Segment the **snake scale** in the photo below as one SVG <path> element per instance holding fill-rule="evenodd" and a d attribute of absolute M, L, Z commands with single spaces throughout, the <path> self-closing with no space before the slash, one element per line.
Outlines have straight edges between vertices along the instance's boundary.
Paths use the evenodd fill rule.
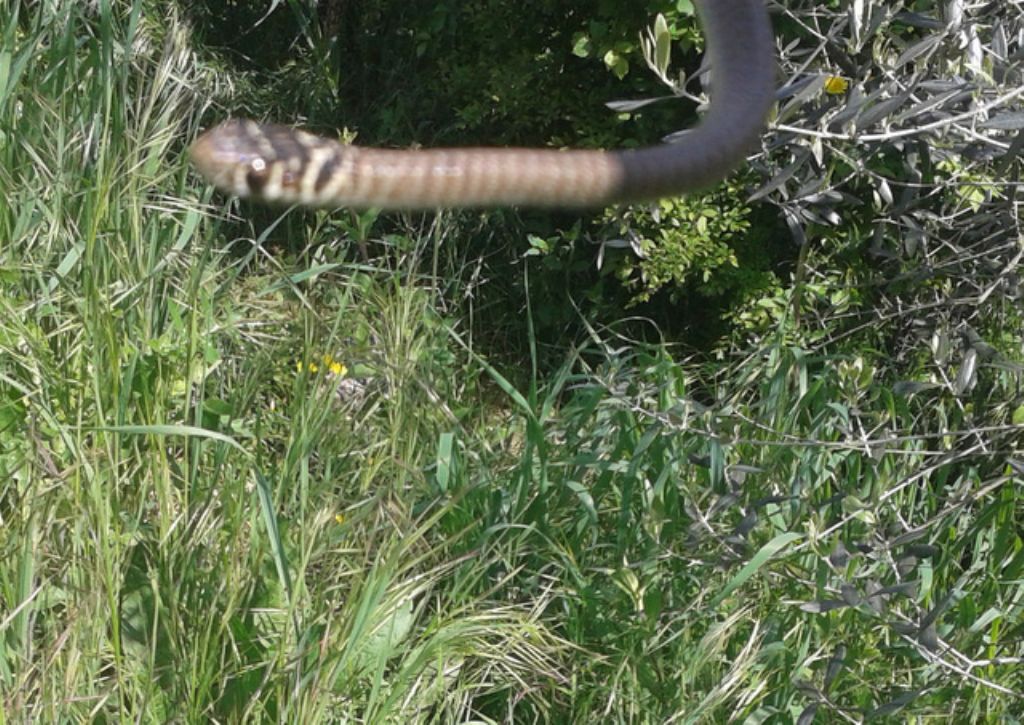
<path fill-rule="evenodd" d="M 716 183 L 742 161 L 761 134 L 775 89 L 774 41 L 763 0 L 700 0 L 697 4 L 710 55 L 711 105 L 701 124 L 674 143 L 633 150 L 610 151 L 513 148 L 443 148 L 419 150 L 398 150 L 350 146 L 288 127 L 231 119 L 202 134 L 191 147 L 191 159 L 199 171 L 221 191 L 262 201 L 324 207 L 423 209 L 521 205 L 536 207 L 597 207 L 619 202 L 647 200 L 694 190 Z"/>

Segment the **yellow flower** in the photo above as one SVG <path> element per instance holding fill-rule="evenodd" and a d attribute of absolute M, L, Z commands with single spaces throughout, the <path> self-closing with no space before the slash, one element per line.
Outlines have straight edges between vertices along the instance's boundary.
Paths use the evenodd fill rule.
<path fill-rule="evenodd" d="M 337 524 L 343 524 L 345 520 L 345 515 L 341 513 L 337 513 L 334 518 Z"/>
<path fill-rule="evenodd" d="M 325 354 L 321 356 L 321 361 L 326 371 L 333 375 L 341 377 L 347 375 L 348 370 L 347 366 L 333 358 L 330 354 Z M 310 362 L 304 366 L 302 361 L 298 361 L 296 365 L 296 370 L 300 373 L 307 369 L 311 373 L 316 373 L 320 371 L 320 365 L 316 362 Z"/>
<path fill-rule="evenodd" d="M 840 95 L 846 92 L 849 86 L 849 81 L 839 76 L 828 76 L 825 81 L 824 87 L 827 94 L 834 95 Z"/>

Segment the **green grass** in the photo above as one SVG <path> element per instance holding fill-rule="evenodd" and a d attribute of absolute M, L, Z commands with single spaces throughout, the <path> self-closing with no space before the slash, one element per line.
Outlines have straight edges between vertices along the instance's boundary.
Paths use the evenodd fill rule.
<path fill-rule="evenodd" d="M 973 399 L 941 387 L 896 392 L 871 352 L 807 351 L 773 342 L 712 368 L 682 365 L 660 349 L 631 344 L 598 330 L 552 373 L 497 371 L 474 342 L 472 264 L 458 257 L 450 219 L 382 241 L 366 263 L 350 241 L 369 220 L 293 214 L 273 232 L 291 246 L 268 248 L 269 229 L 232 218 L 188 168 L 183 152 L 222 79 L 199 58 L 186 26 L 166 7 L 112 0 L 95 4 L 0 2 L 0 542 L 0 676 L 4 717 L 13 722 L 141 721 L 590 722 L 792 722 L 817 710 L 818 722 L 880 720 L 1015 722 L 1024 712 L 1024 557 L 1019 372 L 1013 365 L 985 367 Z"/>

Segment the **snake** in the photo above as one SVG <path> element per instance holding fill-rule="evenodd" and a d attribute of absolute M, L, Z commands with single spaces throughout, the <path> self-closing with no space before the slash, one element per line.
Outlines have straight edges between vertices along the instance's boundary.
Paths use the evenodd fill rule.
<path fill-rule="evenodd" d="M 698 126 L 683 133 L 678 141 L 634 149 L 612 150 L 479 147 L 395 149 L 349 145 L 288 126 L 265 124 L 243 119 L 230 119 L 198 136 L 190 148 L 191 161 L 201 174 L 222 192 L 262 202 L 333 208 L 408 210 L 518 206 L 556 208 L 598 207 L 676 196 L 714 185 L 741 163 L 762 134 L 775 92 L 774 40 L 764 0 L 700 0 L 695 3 L 705 38 L 710 78 L 709 107 Z"/>

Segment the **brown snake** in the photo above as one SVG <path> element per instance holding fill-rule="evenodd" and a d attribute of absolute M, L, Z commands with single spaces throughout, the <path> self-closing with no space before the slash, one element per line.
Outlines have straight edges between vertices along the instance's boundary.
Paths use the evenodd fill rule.
<path fill-rule="evenodd" d="M 634 150 L 611 151 L 514 148 L 472 148 L 397 150 L 350 146 L 287 127 L 232 119 L 202 134 L 189 150 L 194 164 L 209 181 L 225 192 L 264 201 L 327 207 L 418 209 L 519 205 L 539 207 L 590 207 L 669 196 L 712 185 L 740 163 L 761 134 L 774 91 L 775 70 L 773 37 L 763 0 L 700 0 L 697 4 L 707 41 L 712 81 L 711 106 L 702 123 L 677 142 Z"/>

